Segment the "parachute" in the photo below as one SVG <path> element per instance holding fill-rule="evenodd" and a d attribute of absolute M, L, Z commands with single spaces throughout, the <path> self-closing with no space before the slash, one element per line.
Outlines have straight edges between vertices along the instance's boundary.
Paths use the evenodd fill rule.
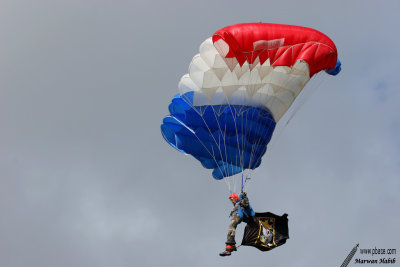
<path fill-rule="evenodd" d="M 212 176 L 218 180 L 242 173 L 242 188 L 243 186 L 243 172 L 253 170 L 260 166 L 262 157 L 266 152 L 276 125 L 311 78 L 317 73 L 323 70 L 333 76 L 340 72 L 341 64 L 338 59 L 336 47 L 331 39 L 319 31 L 309 28 L 297 26 L 263 23 L 245 23 L 225 27 L 217 31 L 200 45 L 199 53 L 193 57 L 189 67 L 189 73 L 184 75 L 179 82 L 179 93 L 172 100 L 169 106 L 169 114 L 163 120 L 161 131 L 166 142 L 182 153 L 193 156 L 207 169 L 212 169 Z"/>

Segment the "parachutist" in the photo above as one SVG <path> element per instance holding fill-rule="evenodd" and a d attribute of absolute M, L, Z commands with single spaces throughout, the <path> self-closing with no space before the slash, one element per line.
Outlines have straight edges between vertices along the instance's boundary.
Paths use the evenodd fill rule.
<path fill-rule="evenodd" d="M 249 201 L 245 192 L 241 192 L 240 196 L 234 193 L 229 196 L 229 200 L 233 203 L 234 207 L 230 214 L 231 220 L 229 225 L 227 238 L 225 251 L 222 252 L 218 255 L 223 256 L 227 256 L 231 255 L 231 252 L 236 251 L 235 233 L 236 231 L 237 225 L 243 221 L 248 222 L 251 218 L 255 216 L 255 213 L 251 207 Z"/>
<path fill-rule="evenodd" d="M 254 170 L 260 166 L 262 158 L 273 135 L 277 124 L 289 109 L 306 84 L 316 74 L 324 70 L 330 75 L 336 75 L 342 70 L 335 44 L 328 36 L 314 29 L 300 26 L 266 23 L 241 23 L 225 27 L 218 30 L 200 45 L 199 54 L 195 55 L 190 64 L 188 74 L 183 75 L 179 83 L 179 93 L 173 97 L 169 105 L 170 114 L 164 117 L 161 127 L 162 136 L 173 148 L 200 161 L 204 168 L 211 169 L 213 178 L 218 181 L 241 173 L 242 189 L 249 179 L 247 171 Z M 241 192 L 240 197 L 233 193 L 230 198 L 234 206 L 231 216 L 225 251 L 219 254 L 226 257 L 236 250 L 235 233 L 237 225 L 243 221 L 247 223 L 243 238 L 242 245 L 255 247 L 262 251 L 267 251 L 284 244 L 289 237 L 287 213 L 279 216 L 270 212 L 255 213 L 252 209 L 245 193 Z M 227 178 L 228 188 L 232 186 Z M 255 66 L 258 71 L 252 71 Z M 293 116 L 286 123 L 287 125 Z"/>

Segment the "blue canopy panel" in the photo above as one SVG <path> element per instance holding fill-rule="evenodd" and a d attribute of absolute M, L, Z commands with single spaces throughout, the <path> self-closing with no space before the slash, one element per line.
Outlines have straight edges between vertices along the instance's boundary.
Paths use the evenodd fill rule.
<path fill-rule="evenodd" d="M 339 59 L 337 59 L 337 62 L 334 68 L 332 69 L 328 69 L 324 71 L 329 74 L 334 76 L 338 74 L 339 72 L 340 74 L 341 68 L 341 63 Z"/>
<path fill-rule="evenodd" d="M 182 153 L 189 154 L 198 159 L 205 168 L 210 169 L 214 169 L 212 174 L 215 179 L 221 179 L 241 172 L 246 169 L 255 169 L 261 164 L 261 158 L 265 153 L 276 124 L 271 113 L 267 109 L 241 105 L 219 105 L 191 106 L 188 102 L 187 93 L 182 97 L 179 95 L 175 96 L 169 106 L 169 110 L 171 114 L 165 117 L 161 126 L 161 131 L 164 138 L 170 145 Z"/>

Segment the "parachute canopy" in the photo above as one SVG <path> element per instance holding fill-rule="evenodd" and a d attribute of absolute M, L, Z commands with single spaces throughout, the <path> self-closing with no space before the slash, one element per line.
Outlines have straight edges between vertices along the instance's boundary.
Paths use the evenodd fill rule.
<path fill-rule="evenodd" d="M 341 70 L 335 45 L 326 35 L 313 29 L 296 26 L 262 23 L 245 23 L 222 28 L 200 45 L 200 53 L 194 56 L 189 67 L 189 73 L 183 76 L 179 83 L 179 94 L 173 98 L 169 107 L 170 115 L 165 117 L 161 126 L 162 135 L 168 143 L 182 153 L 189 154 L 198 159 L 205 168 L 213 169 L 213 178 L 222 179 L 249 169 L 254 169 L 258 167 L 270 141 L 276 124 L 289 108 L 311 77 L 322 70 L 326 70 L 328 74 L 335 75 Z"/>

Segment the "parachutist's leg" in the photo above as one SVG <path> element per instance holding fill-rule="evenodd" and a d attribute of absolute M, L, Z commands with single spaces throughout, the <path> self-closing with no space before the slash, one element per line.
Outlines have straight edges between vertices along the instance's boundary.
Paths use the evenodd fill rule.
<path fill-rule="evenodd" d="M 237 225 L 242 222 L 241 221 L 240 216 L 236 214 L 234 214 L 230 223 L 228 231 L 227 240 L 226 244 L 233 245 L 237 244 L 236 243 L 235 240 L 235 236 Z"/>
<path fill-rule="evenodd" d="M 236 243 L 235 238 L 236 232 L 236 228 L 238 225 L 238 224 L 242 222 L 239 215 L 238 214 L 234 214 L 232 217 L 231 223 L 229 224 L 228 235 L 225 242 L 227 245 L 231 245 L 235 246 Z M 234 250 L 236 250 L 236 247 L 234 247 Z"/>
<path fill-rule="evenodd" d="M 237 225 L 241 222 L 240 216 L 236 214 L 234 214 L 229 226 L 226 244 L 226 248 L 225 251 L 220 253 L 220 256 L 227 256 L 231 255 L 231 252 L 236 250 L 235 234 Z"/>

